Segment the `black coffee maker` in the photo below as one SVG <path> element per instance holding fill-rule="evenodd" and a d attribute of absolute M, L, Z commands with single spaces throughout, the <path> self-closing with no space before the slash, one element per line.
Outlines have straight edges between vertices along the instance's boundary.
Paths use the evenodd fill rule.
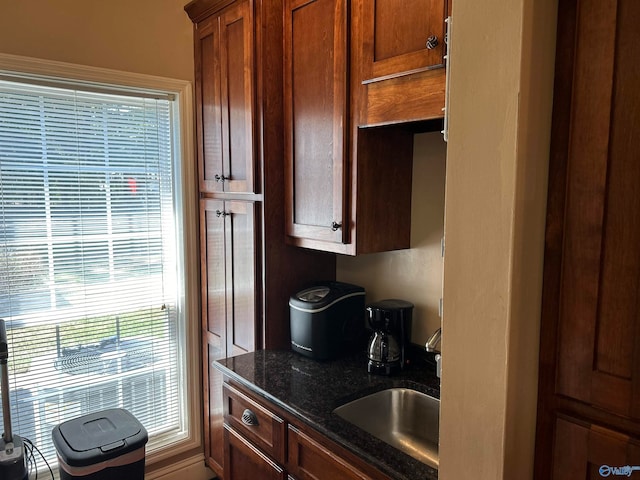
<path fill-rule="evenodd" d="M 407 364 L 407 356 L 411 339 L 412 313 L 414 305 L 407 301 L 395 299 L 389 299 L 369 304 L 366 308 L 368 321 L 373 331 L 368 344 L 368 373 L 390 375 L 404 368 Z"/>

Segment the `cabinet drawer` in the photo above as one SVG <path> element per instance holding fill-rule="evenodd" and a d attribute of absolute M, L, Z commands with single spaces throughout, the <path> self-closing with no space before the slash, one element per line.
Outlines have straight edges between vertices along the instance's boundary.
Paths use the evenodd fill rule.
<path fill-rule="evenodd" d="M 285 421 L 244 393 L 225 382 L 223 386 L 224 416 L 225 423 L 239 432 L 279 463 L 284 465 L 285 459 Z"/>
<path fill-rule="evenodd" d="M 224 478 L 230 480 L 285 480 L 285 473 L 282 467 L 274 462 L 241 435 L 228 426 L 224 426 L 225 448 L 225 473 Z"/>
<path fill-rule="evenodd" d="M 351 465 L 311 438 L 293 426 L 289 425 L 288 430 L 288 470 L 298 480 L 320 480 L 324 479 L 339 480 L 371 480 L 368 476 L 357 470 Z"/>

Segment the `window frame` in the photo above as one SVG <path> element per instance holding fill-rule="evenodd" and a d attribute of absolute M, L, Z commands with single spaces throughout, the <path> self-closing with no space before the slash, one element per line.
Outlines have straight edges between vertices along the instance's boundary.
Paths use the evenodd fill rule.
<path fill-rule="evenodd" d="M 175 200 L 184 215 L 176 225 L 177 236 L 181 238 L 183 248 L 178 253 L 178 266 L 182 282 L 178 296 L 184 309 L 185 322 L 178 334 L 178 348 L 184 348 L 185 376 L 182 390 L 185 412 L 186 434 L 173 442 L 165 435 L 158 435 L 157 439 L 147 445 L 146 465 L 149 466 L 202 448 L 202 426 L 201 417 L 202 405 L 200 391 L 201 370 L 199 332 L 199 265 L 197 224 L 198 220 L 194 142 L 193 103 L 193 89 L 190 81 L 40 59 L 0 53 L 0 79 L 14 81 L 125 94 L 138 93 L 144 95 L 154 91 L 162 95 L 171 95 L 175 97 L 175 111 L 177 115 L 177 126 L 173 139 L 179 160 L 175 165 L 177 181 L 174 177 Z M 162 447 L 153 448 L 160 443 L 165 443 Z M 199 352 L 195 356 L 188 352 Z"/>

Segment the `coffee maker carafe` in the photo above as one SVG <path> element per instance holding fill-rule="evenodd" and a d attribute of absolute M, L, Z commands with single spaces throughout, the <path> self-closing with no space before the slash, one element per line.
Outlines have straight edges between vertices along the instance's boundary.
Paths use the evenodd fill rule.
<path fill-rule="evenodd" d="M 407 364 L 407 355 L 411 338 L 412 312 L 414 306 L 410 302 L 396 299 L 390 299 L 372 303 L 366 307 L 368 321 L 373 331 L 368 344 L 368 372 L 377 374 L 390 375 L 404 368 Z"/>

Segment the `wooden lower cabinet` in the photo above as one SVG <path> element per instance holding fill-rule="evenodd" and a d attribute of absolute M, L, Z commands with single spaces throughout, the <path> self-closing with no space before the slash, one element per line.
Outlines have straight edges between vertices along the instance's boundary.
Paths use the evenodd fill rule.
<path fill-rule="evenodd" d="M 224 421 L 224 480 L 284 479 L 293 480 L 388 480 L 390 479 L 311 428 L 303 425 L 266 400 L 258 397 L 239 385 L 225 381 L 223 385 Z"/>
<path fill-rule="evenodd" d="M 223 447 L 222 436 L 222 375 L 212 365 L 215 360 L 256 350 L 256 299 L 257 267 L 255 238 L 256 222 L 256 202 L 201 199 L 200 203 L 201 249 L 201 278 L 202 298 L 207 299 L 202 304 L 202 326 L 203 342 L 205 406 L 205 445 L 208 464 L 217 474 L 222 472 Z"/>

